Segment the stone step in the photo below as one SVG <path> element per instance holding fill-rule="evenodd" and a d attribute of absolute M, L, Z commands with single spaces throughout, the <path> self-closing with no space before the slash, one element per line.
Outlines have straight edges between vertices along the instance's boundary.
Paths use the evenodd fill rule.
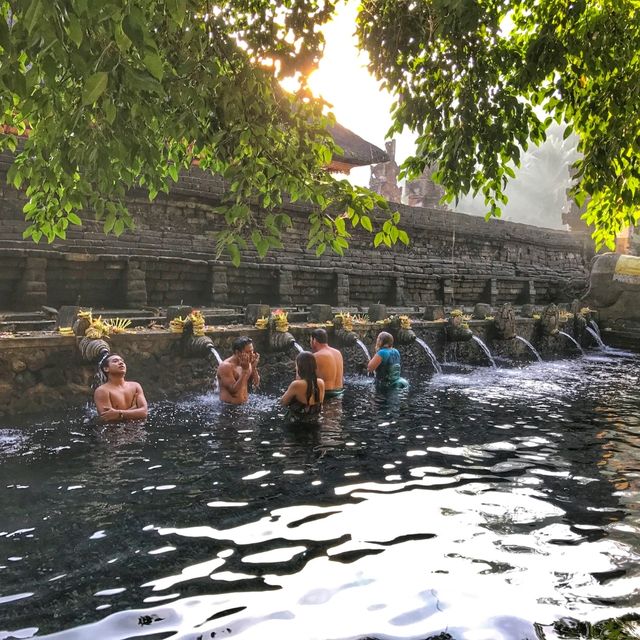
<path fill-rule="evenodd" d="M 30 320 L 12 321 L 0 320 L 0 331 L 22 332 L 27 331 L 51 331 L 55 329 L 56 320 Z"/>

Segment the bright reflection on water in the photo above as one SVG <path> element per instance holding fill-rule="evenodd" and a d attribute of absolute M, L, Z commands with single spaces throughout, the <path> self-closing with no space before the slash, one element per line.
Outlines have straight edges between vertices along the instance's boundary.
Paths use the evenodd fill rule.
<path fill-rule="evenodd" d="M 412 375 L 410 390 L 386 398 L 376 395 L 371 378 L 352 376 L 344 399 L 328 404 L 320 429 L 285 427 L 275 403 L 280 389 L 255 397 L 244 407 L 224 407 L 214 395 L 154 406 L 147 425 L 97 430 L 82 426 L 82 416 L 73 413 L 33 424 L 5 420 L 0 433 L 2 512 L 0 547 L 0 620 L 9 637 L 49 636 L 63 639 L 214 638 L 317 640 L 349 638 L 423 639 L 446 631 L 456 640 L 534 640 L 533 622 L 547 625 L 564 616 L 593 621 L 635 610 L 640 603 L 639 535 L 640 360 L 618 352 L 515 369 L 479 368 L 466 375 L 446 374 L 423 380 Z"/>

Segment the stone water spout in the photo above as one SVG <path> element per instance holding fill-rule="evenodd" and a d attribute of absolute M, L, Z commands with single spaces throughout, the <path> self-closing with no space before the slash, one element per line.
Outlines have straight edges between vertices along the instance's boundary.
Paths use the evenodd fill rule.
<path fill-rule="evenodd" d="M 406 316 L 391 316 L 388 320 L 388 330 L 394 337 L 394 343 L 397 345 L 403 345 L 410 344 L 415 341 L 417 336 L 411 328 L 411 320 Z"/>
<path fill-rule="evenodd" d="M 501 340 L 513 340 L 516 336 L 516 327 L 515 314 L 512 306 L 510 303 L 506 303 L 498 309 L 494 319 L 494 327 L 497 338 Z"/>
<path fill-rule="evenodd" d="M 193 332 L 193 326 L 191 321 L 187 321 L 184 326 L 183 337 L 183 349 L 185 354 L 190 356 L 211 358 L 215 359 L 219 366 L 222 360 L 218 353 L 212 340 L 208 336 L 200 335 L 196 336 Z"/>
<path fill-rule="evenodd" d="M 269 338 L 269 346 L 272 351 L 277 352 L 287 351 L 293 347 L 295 342 L 294 336 L 288 332 L 281 332 L 277 330 L 273 331 L 270 331 Z"/>
<path fill-rule="evenodd" d="M 289 350 L 294 347 L 296 342 L 294 336 L 288 331 L 289 326 L 287 313 L 281 310 L 275 310 L 271 315 L 268 323 L 269 335 L 269 346 L 272 352 L 281 352 Z"/>
<path fill-rule="evenodd" d="M 111 349 L 108 343 L 102 339 L 93 339 L 85 336 L 81 338 L 78 343 L 78 347 L 83 361 L 93 363 L 97 363 L 110 353 Z"/>
<path fill-rule="evenodd" d="M 335 316 L 333 321 L 334 327 L 334 334 L 337 341 L 342 347 L 352 346 L 356 345 L 359 338 L 357 334 L 352 329 L 352 324 L 350 318 L 339 314 Z"/>
<path fill-rule="evenodd" d="M 95 338 L 85 335 L 91 324 L 90 318 L 85 315 L 79 315 L 73 324 L 73 332 L 79 338 L 78 343 L 78 347 L 81 357 L 84 362 L 95 363 L 99 362 L 107 355 L 111 352 L 111 348 L 107 341 L 101 338 Z"/>
<path fill-rule="evenodd" d="M 473 335 L 460 309 L 454 309 L 447 320 L 446 331 L 447 340 L 451 342 L 463 342 L 471 340 Z"/>

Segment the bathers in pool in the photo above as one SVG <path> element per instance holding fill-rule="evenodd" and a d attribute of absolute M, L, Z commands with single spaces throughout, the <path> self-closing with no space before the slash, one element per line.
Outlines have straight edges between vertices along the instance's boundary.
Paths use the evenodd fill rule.
<path fill-rule="evenodd" d="M 408 381 L 400 376 L 400 364 L 401 360 L 399 351 L 394 348 L 383 348 L 378 350 L 377 354 L 381 357 L 382 361 L 375 370 L 376 378 L 376 387 L 382 391 L 408 388 Z"/>

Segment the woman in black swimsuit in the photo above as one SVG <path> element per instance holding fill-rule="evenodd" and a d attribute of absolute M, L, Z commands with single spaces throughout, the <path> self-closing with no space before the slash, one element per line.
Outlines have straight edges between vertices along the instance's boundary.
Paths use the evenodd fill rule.
<path fill-rule="evenodd" d="M 321 411 L 325 393 L 324 381 L 317 377 L 317 368 L 316 361 L 312 353 L 304 351 L 296 357 L 296 378 L 290 385 L 281 399 L 281 404 L 287 408 L 286 420 L 290 423 L 303 423 L 316 422 Z"/>

